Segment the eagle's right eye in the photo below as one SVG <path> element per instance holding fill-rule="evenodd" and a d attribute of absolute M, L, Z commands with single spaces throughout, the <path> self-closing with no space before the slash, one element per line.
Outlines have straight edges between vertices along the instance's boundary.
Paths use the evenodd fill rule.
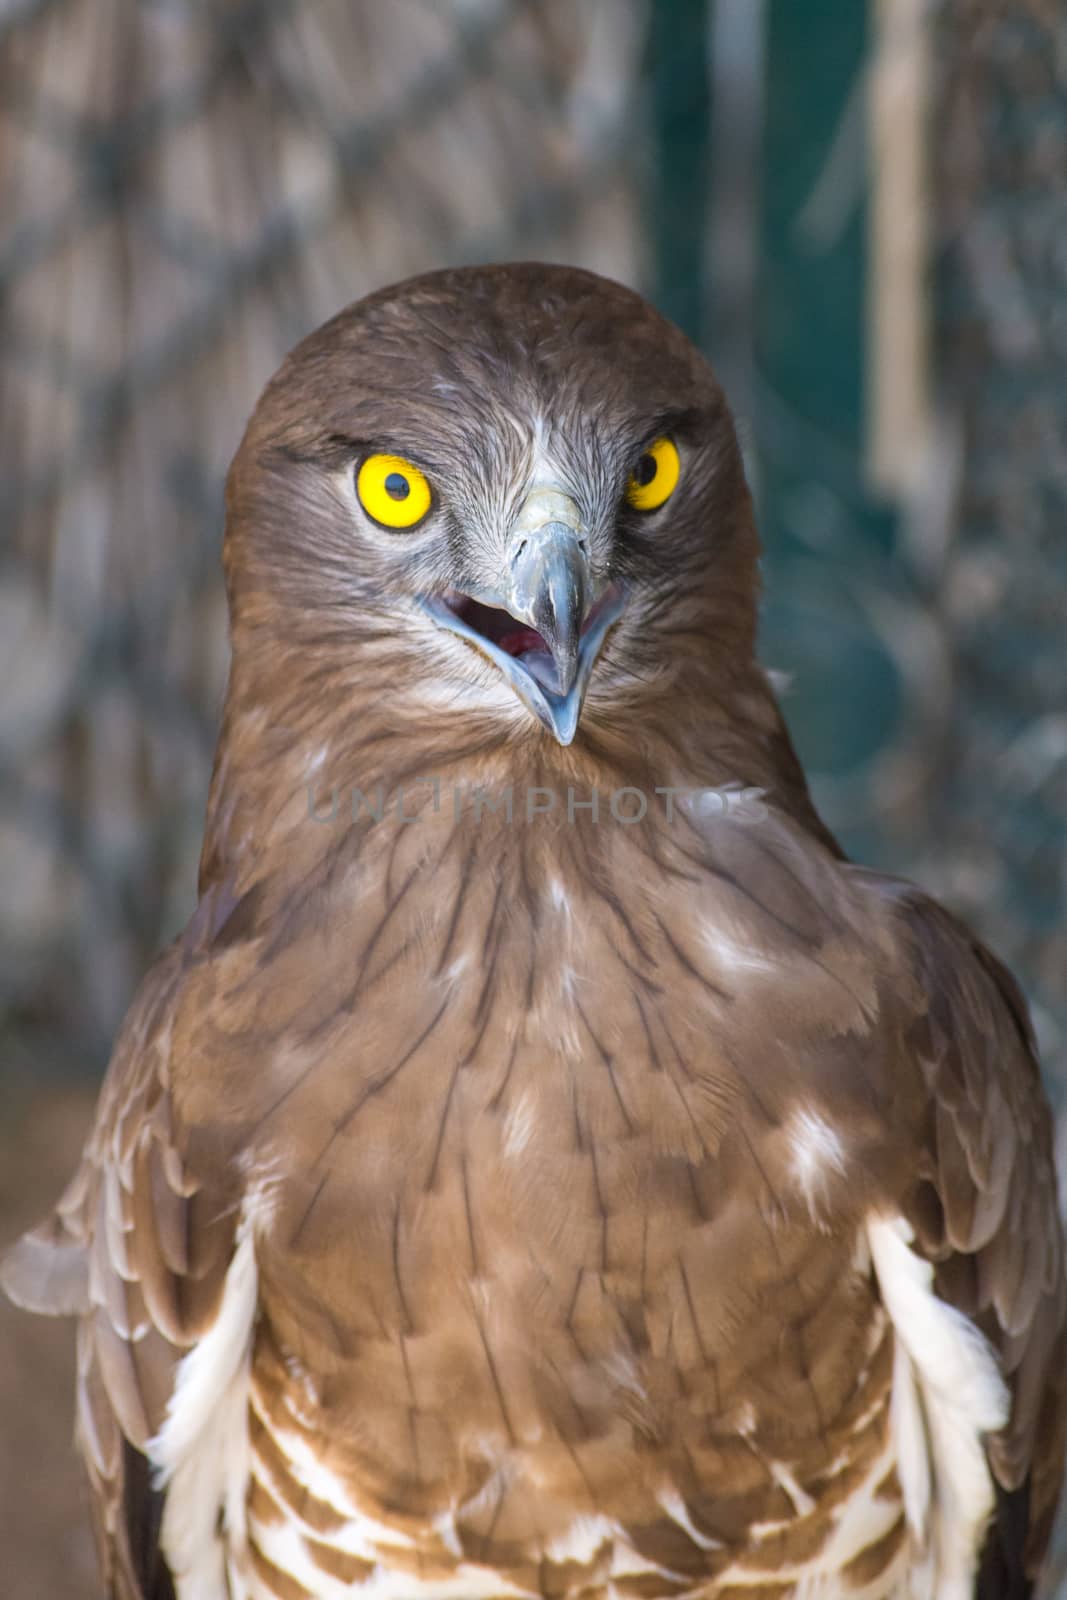
<path fill-rule="evenodd" d="M 377 523 L 387 528 L 410 529 L 424 519 L 432 506 L 432 492 L 428 481 L 419 468 L 397 455 L 376 453 L 366 457 L 359 466 L 356 481 L 357 494 L 364 511 Z"/>

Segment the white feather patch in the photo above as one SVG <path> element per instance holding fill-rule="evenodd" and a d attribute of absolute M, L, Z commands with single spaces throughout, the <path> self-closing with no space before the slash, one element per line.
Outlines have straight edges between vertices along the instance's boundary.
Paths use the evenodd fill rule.
<path fill-rule="evenodd" d="M 537 1600 L 535 1591 L 520 1588 L 487 1569 L 469 1566 L 459 1568 L 455 1576 L 432 1579 L 417 1579 L 406 1573 L 378 1568 L 372 1576 L 347 1590 L 353 1600 L 501 1600 L 505 1597 L 512 1597 L 516 1600 Z"/>
<path fill-rule="evenodd" d="M 508 1111 L 505 1121 L 504 1134 L 504 1154 L 511 1159 L 517 1159 L 523 1154 L 536 1130 L 537 1122 L 537 1108 L 535 1099 L 529 1090 L 524 1090 Z"/>
<path fill-rule="evenodd" d="M 621 1531 L 615 1522 L 603 1515 L 578 1515 L 574 1520 L 564 1535 L 558 1536 L 545 1545 L 544 1555 L 553 1562 L 560 1563 L 571 1561 L 585 1564 L 590 1562 L 606 1542 L 614 1543 L 620 1536 Z"/>
<path fill-rule="evenodd" d="M 564 917 L 569 919 L 572 910 L 570 900 L 562 881 L 553 874 L 549 880 L 549 896 L 553 907 L 562 913 Z"/>
<path fill-rule="evenodd" d="M 846 1170 L 845 1149 L 839 1134 L 825 1118 L 809 1108 L 803 1107 L 793 1112 L 786 1127 L 792 1176 L 804 1196 L 813 1218 L 820 1202 L 825 1199 L 827 1186 L 831 1179 L 843 1177 Z"/>
<path fill-rule="evenodd" d="M 160 1543 L 174 1577 L 178 1600 L 216 1600 L 226 1593 L 226 1554 L 243 1549 L 245 1538 L 245 1507 L 249 1466 L 247 1417 L 250 1355 L 258 1294 L 254 1231 L 261 1212 L 255 1196 L 245 1205 L 236 1233 L 236 1247 L 227 1275 L 219 1311 L 212 1327 L 180 1363 L 164 1423 L 147 1448 L 157 1484 L 166 1490 Z M 219 1538 L 220 1513 L 226 1542 Z"/>
<path fill-rule="evenodd" d="M 920 1549 L 924 1540 L 930 1554 L 930 1595 L 938 1600 L 972 1600 L 979 1544 L 994 1504 L 994 1492 L 982 1436 L 1003 1427 L 1009 1415 L 1009 1396 L 990 1345 L 970 1320 L 935 1294 L 933 1267 L 910 1248 L 914 1233 L 902 1217 L 871 1219 L 867 1225 L 872 1261 L 897 1340 L 892 1413 L 898 1470 L 908 1519 Z"/>
<path fill-rule="evenodd" d="M 764 954 L 754 946 L 734 938 L 720 922 L 708 922 L 703 929 L 704 942 L 712 958 L 723 972 L 741 979 L 775 974 L 779 971 L 780 963 Z"/>
<path fill-rule="evenodd" d="M 669 1518 L 677 1524 L 699 1548 L 706 1550 L 721 1549 L 721 1542 L 697 1529 L 679 1492 L 672 1487 L 666 1486 L 657 1493 L 658 1502 Z"/>

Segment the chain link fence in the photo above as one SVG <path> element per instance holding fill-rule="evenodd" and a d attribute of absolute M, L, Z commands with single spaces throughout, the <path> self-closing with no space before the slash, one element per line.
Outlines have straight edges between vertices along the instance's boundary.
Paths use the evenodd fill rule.
<path fill-rule="evenodd" d="M 392 0 L 386 5 L 276 0 L 63 0 L 0 12 L 0 512 L 5 537 L 0 584 L 0 883 L 0 1004 L 9 1050 L 52 1053 L 97 1067 L 142 970 L 188 914 L 226 657 L 220 549 L 223 475 L 255 396 L 288 348 L 330 313 L 374 286 L 439 263 L 520 255 L 568 259 L 633 279 L 642 272 L 633 127 L 643 32 L 641 7 L 548 0 Z"/>

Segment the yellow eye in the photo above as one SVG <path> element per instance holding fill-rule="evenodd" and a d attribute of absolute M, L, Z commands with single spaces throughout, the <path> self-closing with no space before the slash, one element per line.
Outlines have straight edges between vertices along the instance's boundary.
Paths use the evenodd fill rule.
<path fill-rule="evenodd" d="M 638 460 L 627 482 L 626 497 L 630 505 L 641 511 L 655 510 L 664 504 L 676 487 L 680 473 L 680 459 L 674 443 L 668 437 L 661 437 L 651 444 Z"/>
<path fill-rule="evenodd" d="M 368 456 L 359 467 L 356 483 L 357 493 L 363 508 L 372 519 L 388 528 L 411 528 L 425 517 L 431 506 L 432 500 L 430 485 L 421 471 L 411 463 L 396 455 L 380 453 Z"/>

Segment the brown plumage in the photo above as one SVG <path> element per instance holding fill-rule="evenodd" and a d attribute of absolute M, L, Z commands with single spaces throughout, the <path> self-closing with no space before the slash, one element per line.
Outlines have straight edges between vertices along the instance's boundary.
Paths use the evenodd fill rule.
<path fill-rule="evenodd" d="M 78 1417 L 108 1583 L 125 1600 L 330 1596 L 760 1597 L 1028 1595 L 1049 1532 L 1064 1458 L 1067 1299 L 1049 1127 L 1025 1005 L 1011 978 L 957 921 L 911 886 L 851 866 L 818 820 L 755 649 L 758 547 L 731 419 L 708 365 L 633 292 L 569 268 L 515 266 L 437 273 L 362 300 L 297 347 L 261 399 L 229 477 L 226 559 L 234 658 L 209 807 L 197 912 L 146 980 L 120 1036 L 83 1164 L 52 1219 L 8 1258 L 5 1283 L 27 1305 L 80 1315 Z M 381 528 L 362 509 L 355 476 L 376 452 L 415 462 L 433 491 L 429 514 L 410 531 Z M 654 443 L 678 449 L 679 483 L 658 510 L 631 504 Z M 528 576 L 534 599 L 516 624 L 483 606 L 520 588 Z"/>

